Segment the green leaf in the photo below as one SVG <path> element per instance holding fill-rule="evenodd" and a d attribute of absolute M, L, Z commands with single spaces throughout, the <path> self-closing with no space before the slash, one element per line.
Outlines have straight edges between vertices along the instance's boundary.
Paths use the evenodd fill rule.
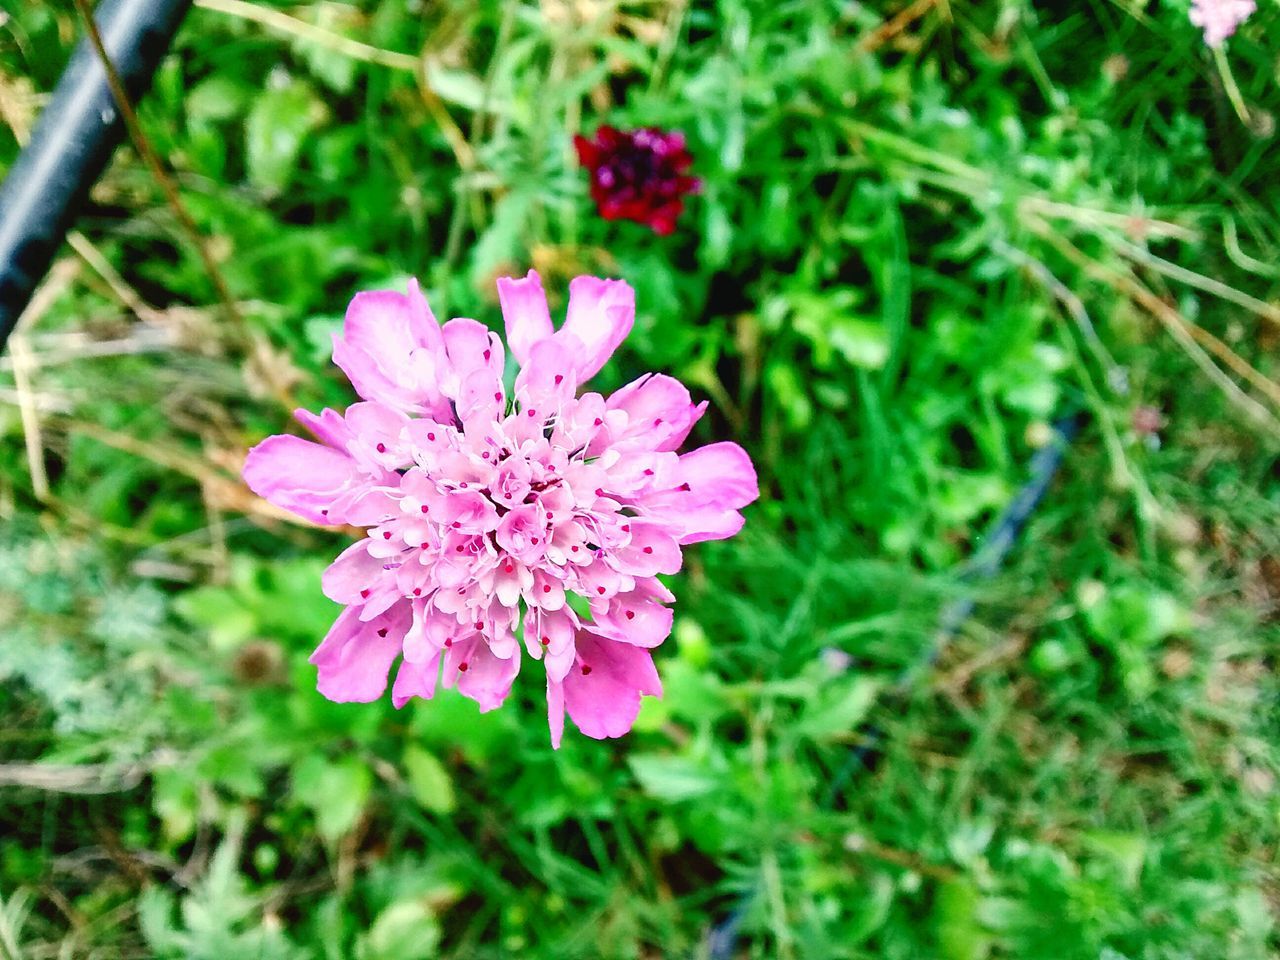
<path fill-rule="evenodd" d="M 932 912 L 939 955 L 946 960 L 980 960 L 989 953 L 989 939 L 979 923 L 978 914 L 981 893 L 973 880 L 967 877 L 958 877 L 940 884 L 935 895 Z"/>
<path fill-rule="evenodd" d="M 475 74 L 464 69 L 444 67 L 432 62 L 426 69 L 427 82 L 432 91 L 444 101 L 475 112 L 484 107 L 491 113 L 502 114 L 510 112 L 510 105 L 504 100 L 492 95 L 486 105 L 483 79 Z"/>
<path fill-rule="evenodd" d="M 669 711 L 670 715 L 694 724 L 713 722 L 729 709 L 721 682 L 715 673 L 702 666 L 695 665 L 681 657 L 665 664 L 663 680 L 665 694 L 661 702 Z"/>
<path fill-rule="evenodd" d="M 734 236 L 734 226 L 723 206 L 709 197 L 703 202 L 704 216 L 704 225 L 698 249 L 699 260 L 704 270 L 711 271 L 719 269 L 729 260 Z"/>
<path fill-rule="evenodd" d="M 858 895 L 850 900 L 848 907 L 850 911 L 850 928 L 847 935 L 852 944 L 860 944 L 885 925 L 889 918 L 894 901 L 894 884 L 886 873 L 872 873 L 867 879 L 869 886 L 858 891 Z"/>
<path fill-rule="evenodd" d="M 317 362 L 327 361 L 332 356 L 334 335 L 342 332 L 344 320 L 340 316 L 318 316 L 307 319 L 303 324 L 305 338 L 311 349 L 311 359 Z"/>
<path fill-rule="evenodd" d="M 330 47 L 298 36 L 293 39 L 292 46 L 307 64 L 313 76 L 338 93 L 348 93 L 352 88 L 355 76 L 356 61 L 346 53 L 336 51 Z M 343 34 L 344 20 L 351 18 L 354 10 L 345 4 L 321 2 L 310 7 L 306 10 L 310 20 L 318 27 L 336 33 Z"/>
<path fill-rule="evenodd" d="M 1132 889 L 1137 888 L 1146 855 L 1147 843 L 1145 838 L 1137 834 L 1098 830 L 1084 833 L 1082 837 L 1085 844 L 1097 853 L 1109 859 L 1117 868 L 1126 887 Z"/>
<path fill-rule="evenodd" d="M 160 885 L 151 885 L 142 890 L 137 901 L 137 914 L 139 927 L 147 943 L 156 951 L 165 951 L 174 947 L 181 939 L 174 927 L 174 896 Z"/>
<path fill-rule="evenodd" d="M 861 292 L 849 287 L 839 287 L 817 294 L 802 290 L 792 292 L 789 297 L 793 314 L 792 321 L 797 332 L 809 340 L 815 351 L 815 361 L 819 367 L 828 367 L 831 351 L 836 352 L 853 366 L 868 369 L 880 369 L 888 359 L 890 347 L 888 329 L 883 322 L 866 319 L 852 313 L 862 298 Z"/>
<path fill-rule="evenodd" d="M 492 220 L 478 238 L 473 247 L 471 273 L 472 282 L 478 288 L 489 285 L 494 275 L 510 268 L 512 264 L 519 263 L 524 255 L 523 242 L 526 227 L 535 199 L 534 192 L 527 190 L 517 190 L 506 195 L 496 205 Z"/>
<path fill-rule="evenodd" d="M 207 629 L 210 646 L 214 649 L 225 651 L 235 648 L 253 636 L 257 624 L 253 613 L 237 600 L 231 591 L 224 588 L 208 586 L 195 588 L 179 596 L 174 604 L 175 610 L 190 624 Z"/>
<path fill-rule="evenodd" d="M 722 778 L 707 768 L 705 764 L 686 757 L 658 754 L 639 754 L 628 758 L 629 765 L 644 791 L 655 798 L 675 802 L 697 798 L 713 792 L 721 786 Z"/>
<path fill-rule="evenodd" d="M 254 751 L 245 749 L 242 742 L 217 746 L 208 752 L 196 767 L 198 774 L 238 795 L 246 797 L 257 797 L 263 794 L 265 787 L 259 767 L 259 758 Z"/>
<path fill-rule="evenodd" d="M 858 675 L 834 681 L 819 689 L 817 696 L 808 703 L 795 730 L 798 735 L 821 741 L 841 738 L 853 732 L 864 719 L 875 702 L 881 687 L 881 682 L 873 677 Z"/>
<path fill-rule="evenodd" d="M 369 931 L 358 939 L 356 953 L 358 960 L 429 960 L 437 954 L 441 936 L 440 924 L 425 902 L 420 898 L 398 900 L 384 908 L 378 915 Z"/>
<path fill-rule="evenodd" d="M 880 369 L 887 361 L 890 347 L 887 329 L 882 323 L 852 318 L 837 318 L 833 324 L 828 338 L 830 345 L 852 365 L 868 369 Z"/>
<path fill-rule="evenodd" d="M 215 73 L 192 88 L 186 97 L 185 106 L 188 119 L 193 125 L 228 120 L 240 112 L 248 99 L 249 90 L 238 80 L 220 73 Z"/>
<path fill-rule="evenodd" d="M 410 745 L 404 750 L 403 763 L 413 797 L 425 808 L 440 815 L 447 815 L 455 810 L 456 802 L 451 776 L 443 765 L 434 755 L 415 745 Z"/>
<path fill-rule="evenodd" d="M 308 134 L 328 118 L 328 110 L 316 97 L 309 84 L 295 78 L 282 87 L 266 89 L 256 100 L 245 122 L 248 176 L 253 183 L 271 194 L 280 192 L 292 179 L 298 159 Z"/>
<path fill-rule="evenodd" d="M 199 798 L 193 772 L 186 768 L 176 767 L 163 767 L 156 770 L 153 776 L 152 797 L 152 808 L 161 821 L 166 839 L 173 843 L 180 842 L 191 836 L 195 829 L 199 807 Z"/>
<path fill-rule="evenodd" d="M 1096 639 L 1113 649 L 1144 649 L 1155 645 L 1173 635 L 1190 629 L 1193 624 L 1190 612 L 1172 596 L 1166 593 L 1134 584 L 1124 584 L 1107 592 L 1100 601 L 1088 607 L 1085 612 L 1085 620 Z"/>
<path fill-rule="evenodd" d="M 367 767 L 357 759 L 349 757 L 332 763 L 319 755 L 311 755 L 299 762 L 293 769 L 293 794 L 296 799 L 314 812 L 318 832 L 326 841 L 333 842 L 353 827 L 363 811 L 372 787 L 372 777 Z"/>

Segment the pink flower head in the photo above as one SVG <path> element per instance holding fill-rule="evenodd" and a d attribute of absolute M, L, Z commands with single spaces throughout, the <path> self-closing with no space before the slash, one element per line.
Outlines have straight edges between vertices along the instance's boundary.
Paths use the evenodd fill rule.
<path fill-rule="evenodd" d="M 439 680 L 478 702 L 483 712 L 502 705 L 520 668 L 522 651 L 545 666 L 552 744 L 559 746 L 566 711 L 582 732 L 593 738 L 618 737 L 632 728 L 642 696 L 662 693 L 650 652 L 666 638 L 672 627 L 671 594 L 657 577 L 680 570 L 683 545 L 733 536 L 744 523 L 739 510 L 759 497 L 755 471 L 746 453 L 735 443 L 719 442 L 680 455 L 676 452 L 704 410 L 677 380 L 661 374 L 645 375 L 607 397 L 578 388 L 600 369 L 633 327 L 634 291 L 624 282 L 583 276 L 572 281 L 565 323 L 554 329 L 539 277 L 532 271 L 524 278 L 497 281 L 509 348 L 520 368 L 508 397 L 503 341 L 474 319 L 454 319 L 440 326 L 414 282 L 407 293 L 365 292 L 352 299 L 333 356 L 363 399 L 345 411 L 295 414 L 320 442 L 274 435 L 249 452 L 243 475 L 254 492 L 314 523 L 365 527 L 368 535 L 343 551 L 322 577 L 325 594 L 346 608 L 314 654 L 320 692 L 332 700 L 369 702 L 384 694 L 393 662 L 401 660 L 391 689 L 394 705 L 433 696 Z"/>
<path fill-rule="evenodd" d="M 693 161 L 681 133 L 648 128 L 626 133 L 606 125 L 598 128 L 593 141 L 577 135 L 574 141 L 581 164 L 591 172 L 590 193 L 600 213 L 606 220 L 627 219 L 647 225 L 659 235 L 671 234 L 684 206 L 683 196 L 699 189 L 700 181 L 685 174 Z"/>
<path fill-rule="evenodd" d="M 1205 44 L 1212 48 L 1219 48 L 1256 9 L 1255 0 L 1193 0 L 1189 16 L 1192 24 L 1203 29 Z"/>

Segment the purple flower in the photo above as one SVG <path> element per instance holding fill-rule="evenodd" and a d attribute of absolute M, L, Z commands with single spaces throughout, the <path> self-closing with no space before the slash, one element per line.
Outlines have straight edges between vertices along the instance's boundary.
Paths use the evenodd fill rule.
<path fill-rule="evenodd" d="M 597 131 L 593 141 L 577 135 L 574 141 L 581 164 L 591 172 L 590 192 L 599 212 L 606 220 L 627 219 L 647 225 L 659 235 L 670 235 L 684 207 L 683 196 L 699 189 L 700 181 L 685 174 L 693 161 L 681 133 L 648 128 L 626 133 L 604 124 Z"/>
<path fill-rule="evenodd" d="M 1205 44 L 1212 48 L 1219 48 L 1256 9 L 1255 0 L 1193 0 L 1189 17 L 1192 23 L 1203 30 Z"/>
<path fill-rule="evenodd" d="M 571 283 L 566 321 L 554 329 L 539 277 L 532 270 L 525 278 L 497 281 L 509 348 L 521 367 L 510 403 L 503 384 L 504 350 L 501 338 L 473 319 L 455 319 L 439 326 L 414 282 L 406 295 L 390 292 L 359 293 L 350 304 L 333 356 L 363 399 L 345 411 L 295 414 L 320 442 L 289 436 L 272 436 L 250 451 L 243 475 L 254 492 L 314 523 L 367 527 L 367 536 L 343 551 L 322 577 L 325 595 L 347 606 L 313 656 L 320 692 L 334 701 L 372 701 L 384 693 L 393 662 L 400 659 L 391 694 L 397 708 L 413 697 L 431 698 L 440 678 L 488 711 L 502 705 L 521 666 L 521 649 L 545 666 L 552 744 L 560 745 L 565 710 L 583 733 L 596 738 L 621 736 L 632 727 L 643 695 L 662 694 L 650 653 L 671 632 L 673 596 L 656 576 L 680 570 L 682 545 L 733 536 L 744 523 L 739 510 L 759 497 L 755 471 L 745 451 L 727 441 L 676 454 L 704 409 L 676 379 L 659 374 L 645 375 L 607 397 L 577 388 L 599 370 L 633 327 L 634 291 L 625 282 L 580 276 Z M 566 597 L 582 597 L 581 616 Z"/>

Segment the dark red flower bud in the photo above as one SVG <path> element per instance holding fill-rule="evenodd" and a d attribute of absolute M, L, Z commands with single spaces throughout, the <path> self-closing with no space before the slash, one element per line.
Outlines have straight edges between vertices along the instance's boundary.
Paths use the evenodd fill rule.
<path fill-rule="evenodd" d="M 599 212 L 606 220 L 627 219 L 647 225 L 659 235 L 671 234 L 684 206 L 683 196 L 699 189 L 701 181 L 686 174 L 693 161 L 681 133 L 649 128 L 626 132 L 604 125 L 597 129 L 594 139 L 575 136 L 575 144 L 581 164 L 589 170 L 591 178 L 590 192 Z"/>

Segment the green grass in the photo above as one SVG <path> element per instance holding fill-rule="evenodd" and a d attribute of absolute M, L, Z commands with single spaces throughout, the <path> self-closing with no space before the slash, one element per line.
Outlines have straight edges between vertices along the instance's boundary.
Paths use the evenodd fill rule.
<path fill-rule="evenodd" d="M 902 8 L 878 3 L 457 3 L 303 3 L 278 10 L 377 48 L 426 58 L 428 80 L 232 14 L 194 9 L 140 112 L 237 301 L 244 325 L 229 325 L 195 250 L 136 154 L 122 149 L 78 223 L 89 258 L 66 249 L 45 309 L 21 331 L 0 389 L 0 956 L 262 958 L 872 958 L 1154 960 L 1264 958 L 1279 949 L 1276 626 L 1280 600 L 1280 405 L 1274 401 L 1280 275 L 1280 168 L 1275 139 L 1280 8 L 1268 0 L 1226 49 L 1250 122 L 1238 117 L 1182 3 L 935 3 L 888 36 L 874 32 Z M 289 420 L 270 383 L 310 408 L 352 401 L 326 350 L 351 293 L 420 276 L 438 312 L 499 321 L 492 278 L 532 266 L 554 291 L 580 271 L 626 276 L 640 296 L 636 332 L 597 382 L 610 389 L 651 368 L 677 374 L 713 404 L 693 440 L 737 439 L 757 460 L 765 493 L 738 539 L 693 547 L 678 582 L 676 633 L 657 658 L 667 691 L 623 741 L 548 744 L 542 693 L 528 672 L 503 710 L 485 715 L 452 694 L 408 707 L 328 704 L 305 660 L 334 615 L 318 577 L 344 537 L 281 523 L 238 484 L 242 451 Z M 594 216 L 570 138 L 603 122 L 684 129 L 705 186 L 670 239 Z M 19 8 L 0 28 L 1 168 L 78 34 L 72 5 L 61 1 Z M 1020 488 L 1052 422 L 1074 414 L 1082 425 L 1051 488 L 997 575 L 973 580 L 964 565 Z M 1134 429 L 1134 411 L 1152 405 L 1166 418 L 1155 438 Z M 939 639 L 945 609 L 971 596 L 974 614 Z M 80 340 L 128 343 L 117 356 L 83 357 Z"/>

